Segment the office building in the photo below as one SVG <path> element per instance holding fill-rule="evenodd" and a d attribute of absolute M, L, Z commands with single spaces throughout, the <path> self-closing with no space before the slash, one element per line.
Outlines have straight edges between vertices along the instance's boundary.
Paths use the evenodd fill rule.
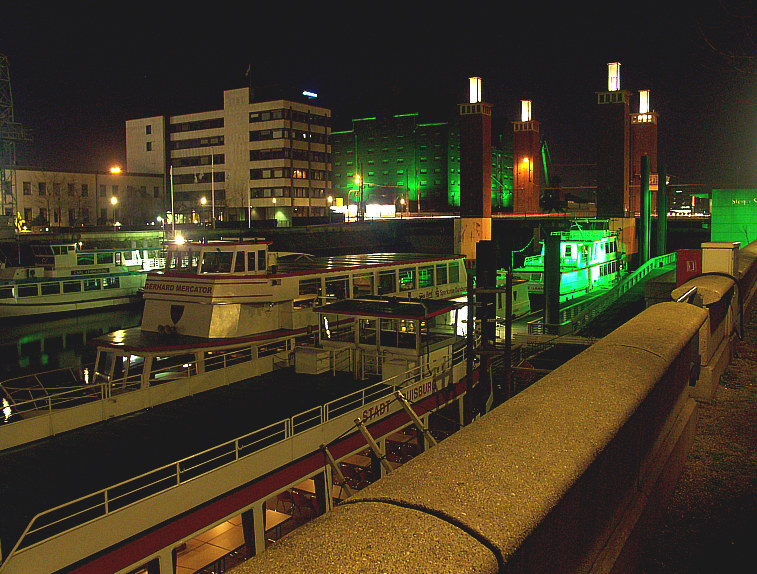
<path fill-rule="evenodd" d="M 277 220 L 279 225 L 290 225 L 293 218 L 322 217 L 326 215 L 331 187 L 330 137 L 331 111 L 314 104 L 312 97 L 272 99 L 257 102 L 250 87 L 224 91 L 223 109 L 173 116 L 160 116 L 130 120 L 126 124 L 127 170 L 165 173 L 169 192 L 167 209 L 169 218 L 174 214 L 176 223 L 222 221 Z"/>

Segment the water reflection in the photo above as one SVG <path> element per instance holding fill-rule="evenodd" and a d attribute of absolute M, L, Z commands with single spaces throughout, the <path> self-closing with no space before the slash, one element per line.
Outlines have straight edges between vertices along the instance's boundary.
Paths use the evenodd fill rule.
<path fill-rule="evenodd" d="M 0 323 L 0 381 L 16 376 L 61 368 L 77 367 L 94 361 L 95 349 L 86 342 L 102 334 L 139 325 L 141 321 L 142 307 L 124 307 L 107 311 L 88 312 L 45 321 L 36 321 Z"/>

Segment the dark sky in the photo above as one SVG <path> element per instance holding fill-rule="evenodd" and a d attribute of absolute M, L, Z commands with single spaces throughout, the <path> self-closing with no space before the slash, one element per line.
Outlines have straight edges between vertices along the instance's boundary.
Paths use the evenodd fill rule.
<path fill-rule="evenodd" d="M 130 118 L 221 109 L 223 90 L 245 86 L 245 70 L 251 65 L 254 85 L 284 84 L 318 92 L 320 103 L 332 109 L 336 129 L 349 128 L 351 118 L 387 113 L 421 112 L 424 120 L 442 121 L 456 114 L 456 104 L 465 101 L 468 76 L 482 76 L 484 99 L 494 105 L 495 120 L 510 130 L 506 122 L 518 118 L 520 99 L 533 99 L 533 118 L 540 121 L 555 163 L 594 163 L 596 92 L 606 89 L 607 62 L 620 61 L 622 89 L 650 89 L 652 106 L 660 115 L 660 147 L 669 171 L 684 182 L 723 185 L 757 183 L 757 45 L 749 43 L 748 32 L 757 35 L 757 20 L 751 2 L 700 2 L 624 2 L 630 12 L 619 15 L 617 3 L 573 4 L 555 9 L 545 2 L 515 8 L 509 3 L 457 3 L 452 10 L 437 2 L 424 9 L 407 7 L 412 2 L 354 3 L 272 3 L 264 10 L 257 1 L 240 10 L 226 3 L 76 3 L 7 3 L 0 12 L 0 51 L 9 57 L 16 118 L 33 132 L 34 141 L 21 158 L 27 163 L 73 169 L 105 169 L 113 163 L 125 163 L 124 122 Z M 717 52 L 730 49 L 752 58 L 728 59 Z M 751 20 L 733 15 L 727 10 L 749 8 Z"/>

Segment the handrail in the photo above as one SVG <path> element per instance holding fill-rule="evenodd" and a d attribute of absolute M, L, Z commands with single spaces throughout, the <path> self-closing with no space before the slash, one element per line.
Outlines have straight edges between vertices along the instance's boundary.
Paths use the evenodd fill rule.
<path fill-rule="evenodd" d="M 568 329 L 571 334 L 576 334 L 590 322 L 628 291 L 637 284 L 652 271 L 673 263 L 676 259 L 676 253 L 670 253 L 650 259 L 630 274 L 622 281 L 610 288 L 603 294 L 589 300 L 579 302 L 561 309 L 559 314 L 560 320 L 560 325 Z M 539 334 L 544 331 L 544 323 L 538 319 L 529 323 L 529 334 Z"/>
<path fill-rule="evenodd" d="M 110 514 L 114 511 L 179 485 L 191 479 L 197 478 L 267 447 L 278 444 L 320 424 L 346 414 L 413 384 L 420 380 L 421 365 L 402 374 L 294 415 L 168 464 L 36 514 L 29 523 L 6 558 L 40 544 L 46 540 Z M 47 529 L 78 517 L 85 516 L 85 520 L 26 544 L 25 540 Z M 346 404 L 349 408 L 332 409 L 332 405 L 349 398 Z M 99 503 L 81 509 L 79 504 L 95 498 Z M 452 360 L 445 360 L 441 370 L 453 369 Z M 125 504 L 114 505 L 114 501 L 130 498 Z M 73 512 L 69 514 L 59 514 L 62 509 L 72 508 Z M 53 517 L 51 522 L 36 524 L 49 516 Z M 191 472 L 200 468 L 207 468 L 199 473 Z M 97 516 L 89 517 L 90 512 L 96 512 Z M 125 487 L 132 484 L 130 491 Z"/>

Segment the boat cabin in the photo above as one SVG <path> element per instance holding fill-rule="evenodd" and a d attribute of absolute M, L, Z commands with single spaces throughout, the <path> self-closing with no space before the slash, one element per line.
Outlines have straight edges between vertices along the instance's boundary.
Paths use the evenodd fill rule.
<path fill-rule="evenodd" d="M 368 297 L 363 299 L 346 299 L 316 308 L 319 318 L 319 348 L 298 347 L 295 354 L 295 367 L 298 372 L 323 372 L 327 370 L 349 370 L 362 379 L 373 376 L 386 380 L 418 368 L 424 373 L 435 372 L 453 364 L 453 355 L 462 357 L 466 338 L 457 334 L 457 312 L 463 305 L 445 300 Z"/>
<path fill-rule="evenodd" d="M 223 241 L 213 241 L 205 243 L 177 242 L 167 243 L 166 271 L 187 273 L 200 275 L 219 274 L 258 275 L 265 275 L 275 270 L 276 254 L 268 251 L 269 242 L 261 239 L 256 239 L 251 241 L 237 242 Z"/>

